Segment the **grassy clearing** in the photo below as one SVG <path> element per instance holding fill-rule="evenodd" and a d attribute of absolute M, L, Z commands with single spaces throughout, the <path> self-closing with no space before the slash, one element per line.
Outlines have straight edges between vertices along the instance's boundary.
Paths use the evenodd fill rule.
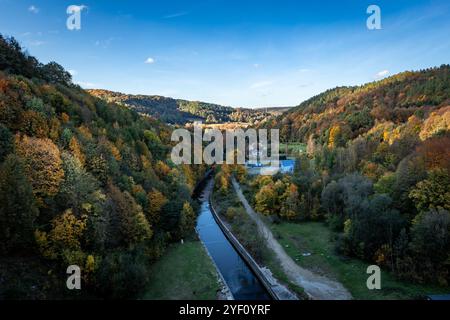
<path fill-rule="evenodd" d="M 270 224 L 271 228 L 280 243 L 291 257 L 301 266 L 315 272 L 340 281 L 351 293 L 355 299 L 373 300 L 386 299 L 419 299 L 428 294 L 437 293 L 446 293 L 445 288 L 439 288 L 408 283 L 397 280 L 393 275 L 386 271 L 382 271 L 381 282 L 382 290 L 368 290 L 366 286 L 367 275 L 366 270 L 369 264 L 356 259 L 343 258 L 335 253 L 334 248 L 333 234 L 323 223 L 315 222 L 308 222 L 306 223 L 292 223 Z M 304 256 L 301 254 L 310 252 L 312 256 Z"/>
<path fill-rule="evenodd" d="M 164 256 L 151 267 L 150 271 L 150 284 L 143 299 L 156 300 L 180 300 L 184 299 L 191 300 L 215 300 L 217 297 L 217 292 L 220 288 L 215 267 L 199 241 L 190 241 L 183 244 L 174 244 L 169 248 Z"/>

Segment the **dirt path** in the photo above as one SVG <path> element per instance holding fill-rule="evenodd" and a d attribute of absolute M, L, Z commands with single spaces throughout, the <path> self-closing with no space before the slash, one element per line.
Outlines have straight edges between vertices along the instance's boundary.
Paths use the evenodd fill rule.
<path fill-rule="evenodd" d="M 264 237 L 267 243 L 267 245 L 275 254 L 288 278 L 294 283 L 303 288 L 310 297 L 311 299 L 320 300 L 343 300 L 352 299 L 351 295 L 345 287 L 340 283 L 314 273 L 299 266 L 285 251 L 279 243 L 274 237 L 271 231 L 260 218 L 258 215 L 249 204 L 242 192 L 240 186 L 233 177 L 232 183 L 235 190 L 246 211 L 249 215 L 256 223 L 259 231 Z"/>

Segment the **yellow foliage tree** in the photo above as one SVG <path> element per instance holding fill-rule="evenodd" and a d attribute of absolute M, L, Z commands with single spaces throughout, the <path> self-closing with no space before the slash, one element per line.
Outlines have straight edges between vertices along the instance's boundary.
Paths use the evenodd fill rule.
<path fill-rule="evenodd" d="M 52 228 L 48 235 L 45 231 L 35 230 L 35 236 L 36 242 L 41 253 L 45 257 L 51 259 L 55 259 L 62 255 L 65 258 L 82 255 L 81 242 L 83 234 L 86 228 L 86 216 L 78 218 L 74 215 L 71 209 L 68 209 L 61 215 L 53 219 L 52 224 Z M 69 262 L 74 260 L 69 258 Z"/>
<path fill-rule="evenodd" d="M 119 228 L 123 242 L 124 242 L 128 245 L 133 245 L 144 241 L 151 238 L 153 234 L 153 232 L 149 223 L 142 210 L 141 206 L 137 204 L 133 197 L 126 191 L 122 192 L 118 188 L 111 184 L 109 186 L 109 193 L 115 205 L 119 220 Z"/>
<path fill-rule="evenodd" d="M 114 158 L 118 161 L 122 160 L 122 158 L 121 154 L 119 150 L 115 145 L 111 143 L 110 145 L 110 149 L 112 154 Z"/>
<path fill-rule="evenodd" d="M 289 220 L 291 220 L 297 217 L 299 213 L 298 211 L 299 209 L 299 196 L 298 189 L 295 184 L 291 183 L 286 189 L 286 190 L 282 197 L 282 205 L 281 209 L 280 216 L 285 218 Z"/>
<path fill-rule="evenodd" d="M 72 153 L 74 157 L 78 159 L 82 166 L 84 166 L 86 158 L 82 150 L 78 141 L 75 136 L 73 136 L 70 141 L 69 145 L 69 149 Z"/>
<path fill-rule="evenodd" d="M 216 189 L 223 193 L 226 193 L 229 189 L 229 178 L 231 177 L 224 172 L 222 171 L 218 173 L 215 178 L 215 185 Z"/>
<path fill-rule="evenodd" d="M 68 123 L 70 120 L 70 118 L 68 114 L 63 112 L 61 115 L 61 121 L 64 123 Z"/>
<path fill-rule="evenodd" d="M 160 214 L 164 206 L 168 201 L 166 197 L 159 191 L 155 189 L 153 189 L 153 190 L 149 192 L 147 196 L 149 204 L 148 215 L 148 219 L 150 223 L 154 224 L 158 222 L 160 218 Z"/>
<path fill-rule="evenodd" d="M 279 209 L 277 206 L 278 195 L 274 187 L 273 183 L 263 186 L 255 196 L 255 209 L 262 214 L 269 215 L 277 212 Z"/>
<path fill-rule="evenodd" d="M 182 165 L 183 172 L 185 177 L 186 177 L 186 182 L 192 192 L 194 190 L 196 182 L 196 178 L 192 166 L 188 165 Z"/>
<path fill-rule="evenodd" d="M 246 181 L 247 177 L 247 171 L 244 165 L 237 165 L 235 170 L 238 181 L 242 183 Z"/>
<path fill-rule="evenodd" d="M 156 163 L 155 170 L 157 174 L 160 178 L 168 176 L 171 171 L 170 167 L 165 163 L 161 161 L 159 161 Z"/>
<path fill-rule="evenodd" d="M 88 140 L 92 140 L 93 137 L 91 132 L 89 128 L 83 125 L 78 128 L 78 129 L 80 133 L 84 138 Z"/>
<path fill-rule="evenodd" d="M 25 136 L 16 135 L 16 140 L 15 138 L 17 154 L 23 159 L 24 163 L 25 171 L 32 185 L 34 195 L 35 195 L 39 205 L 42 206 L 44 197 L 53 197 L 58 191 L 64 176 L 64 172 L 62 168 L 62 162 L 59 149 L 50 139 L 42 139 Z"/>
<path fill-rule="evenodd" d="M 334 125 L 330 130 L 328 145 L 331 148 L 333 148 L 337 146 L 337 143 L 342 134 L 342 131 L 340 126 L 338 125 Z"/>
<path fill-rule="evenodd" d="M 183 208 L 180 217 L 179 228 L 180 226 L 180 232 L 181 236 L 188 236 L 190 232 L 192 232 L 195 226 L 196 216 L 194 211 L 192 207 L 189 203 L 190 202 L 186 202 L 183 204 Z"/>
<path fill-rule="evenodd" d="M 71 209 L 67 209 L 61 216 L 55 218 L 52 223 L 53 227 L 49 235 L 50 241 L 55 245 L 62 248 L 74 250 L 79 250 L 81 247 L 81 239 L 86 228 L 86 215 L 79 219 L 73 213 Z"/>
<path fill-rule="evenodd" d="M 49 122 L 49 138 L 53 140 L 54 141 L 56 141 L 59 137 L 61 126 L 60 121 L 56 118 L 52 118 Z"/>

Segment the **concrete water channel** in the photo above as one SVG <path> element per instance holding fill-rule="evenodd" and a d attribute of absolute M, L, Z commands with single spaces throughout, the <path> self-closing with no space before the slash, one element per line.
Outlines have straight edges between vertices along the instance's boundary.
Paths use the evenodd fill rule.
<path fill-rule="evenodd" d="M 209 199 L 212 188 L 210 180 L 206 180 L 203 185 L 201 196 L 198 198 L 201 205 L 196 228 L 201 241 L 202 241 L 217 267 L 223 279 L 236 300 L 268 300 L 272 299 L 271 295 L 239 251 L 234 247 L 218 224 L 211 209 Z"/>

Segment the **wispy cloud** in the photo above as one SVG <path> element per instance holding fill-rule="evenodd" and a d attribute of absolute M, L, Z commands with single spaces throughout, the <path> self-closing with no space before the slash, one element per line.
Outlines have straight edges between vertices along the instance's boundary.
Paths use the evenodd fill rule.
<path fill-rule="evenodd" d="M 254 83 L 249 87 L 252 89 L 256 89 L 265 87 L 269 86 L 274 83 L 271 81 L 261 81 L 259 82 Z"/>
<path fill-rule="evenodd" d="M 78 74 L 77 70 L 69 69 L 71 70 L 68 70 L 69 73 L 73 76 L 79 75 Z"/>
<path fill-rule="evenodd" d="M 105 40 L 97 40 L 95 43 L 96 46 L 101 47 L 105 49 L 109 47 L 112 43 L 112 42 L 116 40 L 114 37 L 111 37 Z"/>
<path fill-rule="evenodd" d="M 155 59 L 151 57 L 150 57 L 145 60 L 145 64 L 151 64 L 155 63 Z"/>
<path fill-rule="evenodd" d="M 379 72 L 375 75 L 375 79 L 376 78 L 378 79 L 383 78 L 389 75 L 390 74 L 389 70 L 384 70 Z"/>
<path fill-rule="evenodd" d="M 170 19 L 179 17 L 184 16 L 189 14 L 189 12 L 185 11 L 181 12 L 179 12 L 171 14 L 166 15 L 162 18 L 166 19 Z"/>
<path fill-rule="evenodd" d="M 74 82 L 79 85 L 83 88 L 90 89 L 97 88 L 101 87 L 100 86 L 94 83 L 89 82 L 77 81 L 79 82 Z"/>
<path fill-rule="evenodd" d="M 40 9 L 37 7 L 33 5 L 31 5 L 28 9 L 28 11 L 34 14 L 35 14 L 39 13 Z"/>
<path fill-rule="evenodd" d="M 45 42 L 44 41 L 36 40 L 32 40 L 34 41 L 30 41 L 29 44 L 31 46 L 41 46 L 45 44 Z"/>

